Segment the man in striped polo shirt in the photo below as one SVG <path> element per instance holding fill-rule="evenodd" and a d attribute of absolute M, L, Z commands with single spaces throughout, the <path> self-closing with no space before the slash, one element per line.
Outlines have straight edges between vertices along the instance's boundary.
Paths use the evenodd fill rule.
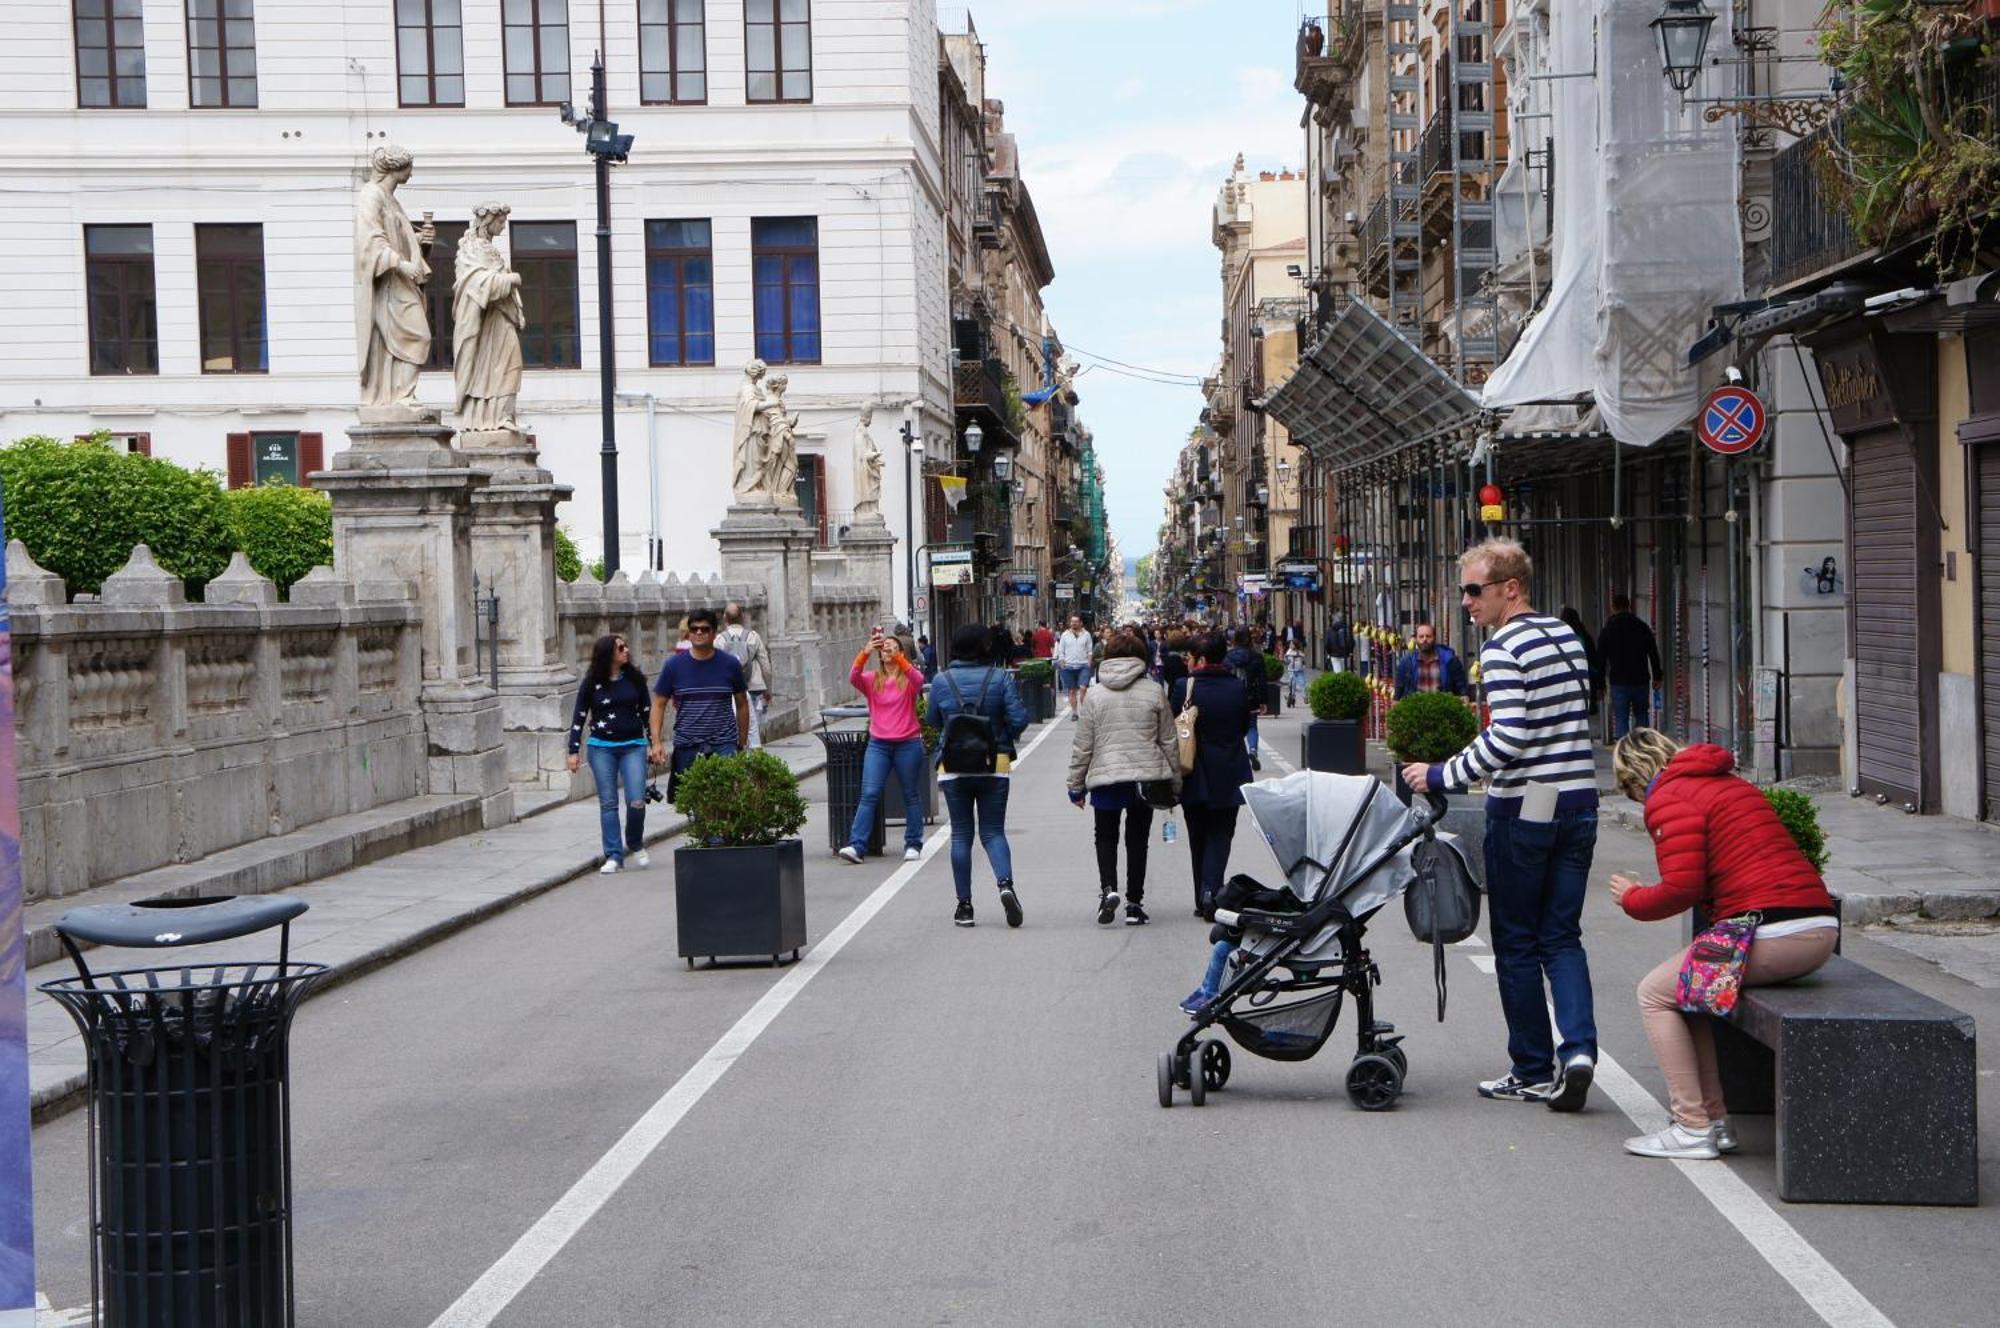
<path fill-rule="evenodd" d="M 1479 654 L 1482 679 L 1491 716 L 1489 726 L 1461 752 L 1442 764 L 1411 763 L 1402 772 L 1410 787 L 1441 790 L 1488 778 L 1485 847 L 1486 885 L 1500 999 L 1509 1031 L 1510 1073 L 1478 1085 L 1482 1097 L 1543 1102 L 1556 1111 L 1575 1111 L 1583 1105 L 1594 1073 L 1597 1044 L 1588 962 L 1581 942 L 1581 914 L 1596 840 L 1598 796 L 1589 718 L 1589 662 L 1583 644 L 1561 619 L 1535 611 L 1528 598 L 1532 564 L 1520 543 L 1491 538 L 1461 555 L 1462 601 L 1474 622 L 1493 632 Z M 1554 1045 L 1547 1005 L 1551 1000 L 1562 1043 Z"/>

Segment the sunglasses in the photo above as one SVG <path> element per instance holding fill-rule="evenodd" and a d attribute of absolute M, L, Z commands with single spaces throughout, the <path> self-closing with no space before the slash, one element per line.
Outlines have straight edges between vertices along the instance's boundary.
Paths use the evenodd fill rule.
<path fill-rule="evenodd" d="M 716 630 L 713 626 L 704 624 L 695 624 L 689 626 L 688 630 L 690 635 L 697 633 L 712 633 Z"/>
<path fill-rule="evenodd" d="M 1486 589 L 1494 586 L 1503 584 L 1513 578 L 1501 578 L 1495 580 L 1479 583 L 1467 583 L 1460 586 L 1459 591 L 1463 598 L 1480 598 Z"/>

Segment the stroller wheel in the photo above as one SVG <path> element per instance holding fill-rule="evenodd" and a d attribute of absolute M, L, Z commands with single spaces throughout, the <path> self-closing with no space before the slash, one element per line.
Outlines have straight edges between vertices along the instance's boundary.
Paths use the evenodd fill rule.
<path fill-rule="evenodd" d="M 1210 1083 L 1207 1074 L 1207 1048 L 1216 1044 L 1205 1041 L 1197 1044 L 1199 1049 L 1190 1058 L 1188 1064 L 1187 1085 L 1190 1103 L 1197 1107 L 1203 1106 Z"/>
<path fill-rule="evenodd" d="M 1203 1042 L 1199 1064 L 1199 1078 L 1203 1080 L 1206 1088 L 1210 1090 L 1219 1090 L 1225 1087 L 1231 1071 L 1231 1057 L 1228 1047 L 1217 1039 Z"/>
<path fill-rule="evenodd" d="M 1367 1054 L 1356 1057 L 1351 1063 L 1346 1078 L 1346 1089 L 1353 1104 L 1362 1111 L 1383 1111 L 1393 1106 L 1401 1093 L 1402 1075 L 1395 1062 L 1385 1055 Z"/>
<path fill-rule="evenodd" d="M 1172 1052 L 1161 1052 L 1158 1058 L 1157 1067 L 1157 1088 L 1159 1105 L 1163 1108 L 1170 1108 L 1173 1104 L 1174 1072 Z"/>
<path fill-rule="evenodd" d="M 1406 1054 L 1400 1045 L 1385 1048 L 1382 1054 L 1394 1063 L 1398 1072 L 1399 1081 L 1407 1077 L 1408 1063 Z"/>

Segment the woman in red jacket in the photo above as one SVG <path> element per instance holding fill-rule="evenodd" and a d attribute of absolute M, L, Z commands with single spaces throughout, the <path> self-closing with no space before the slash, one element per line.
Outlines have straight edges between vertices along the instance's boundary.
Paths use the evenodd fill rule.
<path fill-rule="evenodd" d="M 1613 898 L 1636 920 L 1660 920 L 1698 906 L 1712 922 L 1756 912 L 1761 918 L 1742 973 L 1743 987 L 1776 983 L 1812 973 L 1831 955 L 1839 931 L 1835 905 L 1816 869 L 1806 860 L 1758 787 L 1735 775 L 1732 754 L 1709 743 L 1684 748 L 1655 729 L 1638 728 L 1617 743 L 1613 755 L 1614 775 L 1622 792 L 1645 805 L 1644 820 L 1653 841 L 1663 879 L 1651 886 L 1614 874 L 1609 884 Z M 1626 1140 L 1625 1149 L 1640 1156 L 1711 1160 L 1737 1146 L 1727 1119 L 1708 1015 L 1684 1015 L 1677 1006 L 1677 986 L 1686 951 L 1677 951 L 1642 979 L 1637 990 L 1645 1031 L 1667 1081 L 1672 1119 L 1659 1133 Z"/>

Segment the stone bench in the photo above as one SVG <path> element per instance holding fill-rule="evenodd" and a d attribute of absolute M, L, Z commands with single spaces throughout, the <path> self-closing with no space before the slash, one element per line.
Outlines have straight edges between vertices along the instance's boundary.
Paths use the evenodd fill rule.
<path fill-rule="evenodd" d="M 1718 1065 L 1730 1114 L 1776 1114 L 1777 1193 L 1790 1202 L 1959 1205 L 1977 1204 L 1977 1143 L 1975 1033 L 1973 1017 L 1836 954 L 1818 972 L 1791 983 L 1745 989 L 1732 1020 L 1715 1022 Z"/>

